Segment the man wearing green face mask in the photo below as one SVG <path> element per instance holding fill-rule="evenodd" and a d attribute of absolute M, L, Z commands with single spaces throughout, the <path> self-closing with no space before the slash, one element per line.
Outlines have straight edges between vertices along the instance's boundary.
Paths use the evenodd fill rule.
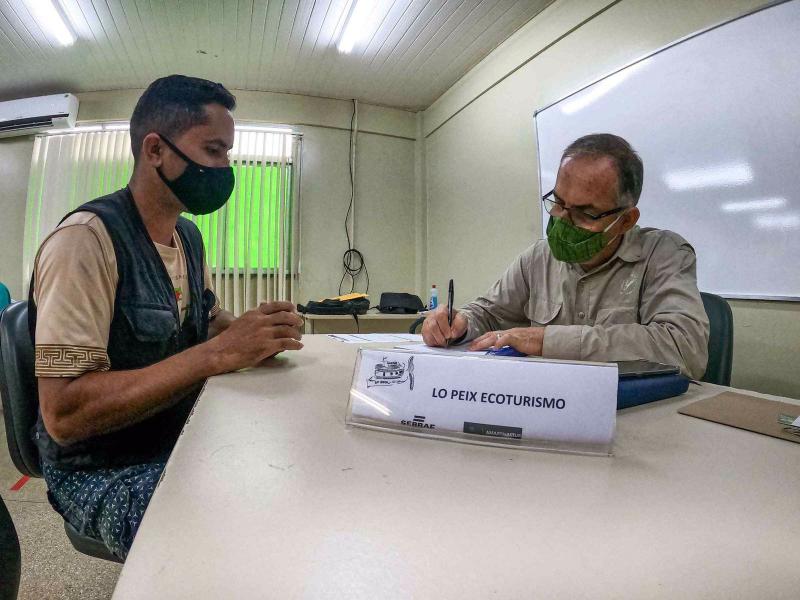
<path fill-rule="evenodd" d="M 470 349 L 478 350 L 510 346 L 524 354 L 563 359 L 603 361 L 645 359 L 675 365 L 692 378 L 702 378 L 706 367 L 709 324 L 696 283 L 696 260 L 693 248 L 681 236 L 669 231 L 638 227 L 639 210 L 636 206 L 643 186 L 643 166 L 640 158 L 626 140 L 612 134 L 591 134 L 574 141 L 563 153 L 554 190 L 542 196 L 543 216 L 548 219 L 547 238 L 536 243 L 520 255 L 486 294 L 458 310 L 449 326 L 446 311 L 439 309 L 426 319 L 422 331 L 425 342 L 433 347 L 472 339 Z"/>

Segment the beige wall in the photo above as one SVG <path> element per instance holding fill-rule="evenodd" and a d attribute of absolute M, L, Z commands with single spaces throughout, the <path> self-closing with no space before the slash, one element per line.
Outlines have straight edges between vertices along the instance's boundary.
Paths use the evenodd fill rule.
<path fill-rule="evenodd" d="M 800 399 L 800 373 L 798 357 L 800 350 L 800 303 L 732 300 L 731 305 L 734 318 L 734 353 L 732 385 Z"/>
<path fill-rule="evenodd" d="M 456 278 L 459 303 L 483 292 L 522 249 L 541 236 L 541 215 L 536 171 L 537 157 L 532 117 L 533 112 L 619 67 L 684 36 L 762 5 L 762 1 L 748 0 L 661 2 L 657 0 L 557 0 L 470 72 L 424 113 L 425 150 L 427 163 L 428 280 L 441 284 L 451 277 Z M 734 386 L 800 398 L 800 374 L 796 368 L 800 323 L 800 303 L 749 302 L 731 302 L 735 320 Z"/>
<path fill-rule="evenodd" d="M 350 196 L 348 163 L 351 102 L 284 94 L 243 91 L 235 91 L 238 102 L 236 118 L 242 120 L 295 125 L 304 134 L 301 196 L 302 282 L 297 300 L 303 302 L 336 294 L 342 273 L 342 255 L 346 247 L 343 223 Z M 360 104 L 359 109 L 359 126 L 357 162 L 356 246 L 365 255 L 371 278 L 370 296 L 376 305 L 381 291 L 411 291 L 415 288 L 414 219 L 416 115 L 405 111 Z M 4 210 L 0 226 L 5 251 L 0 258 L 0 277 L 17 297 L 21 292 L 21 261 L 26 193 L 32 146 L 32 139 L 13 138 L 0 141 L 0 209 Z M 128 119 L 142 90 L 80 93 L 79 121 Z M 363 279 L 359 284 L 359 291 L 363 291 Z"/>
<path fill-rule="evenodd" d="M 0 139 L 0 247 L 0 279 L 9 289 L 13 298 L 20 299 L 22 292 L 22 252 L 28 180 L 33 143 L 33 137 Z"/>
<path fill-rule="evenodd" d="M 355 246 L 364 254 L 370 278 L 370 301 L 377 305 L 382 291 L 413 291 L 415 283 L 414 224 L 414 141 L 375 135 L 363 134 L 359 136 L 356 169 L 357 200 L 356 205 Z M 344 220 L 350 196 L 348 169 L 349 132 L 315 127 L 305 127 L 304 134 L 301 222 L 302 253 L 301 302 L 337 294 L 342 274 L 342 256 L 346 247 Z M 359 279 L 357 291 L 364 291 L 365 279 Z M 342 292 L 349 292 L 349 277 Z"/>
<path fill-rule="evenodd" d="M 353 103 L 349 101 L 280 93 L 233 90 L 237 100 L 236 120 L 265 122 L 279 124 L 303 125 L 349 129 Z M 128 120 L 143 89 L 133 90 L 90 92 L 77 94 L 80 104 L 78 119 L 82 121 Z M 361 103 L 359 107 L 358 116 L 359 131 L 416 139 L 416 124 L 415 113 L 402 110 L 375 106 Z"/>

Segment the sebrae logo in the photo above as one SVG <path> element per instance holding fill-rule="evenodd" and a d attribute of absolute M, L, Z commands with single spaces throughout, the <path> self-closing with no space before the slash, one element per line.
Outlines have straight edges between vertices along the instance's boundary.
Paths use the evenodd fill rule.
<path fill-rule="evenodd" d="M 389 386 L 401 384 L 408 382 L 410 390 L 414 390 L 414 371 L 413 356 L 408 359 L 407 363 L 403 361 L 388 360 L 385 356 L 383 360 L 375 365 L 373 375 L 367 379 L 367 388 L 372 387 Z"/>
<path fill-rule="evenodd" d="M 422 415 L 414 415 L 413 420 L 401 420 L 401 425 L 409 426 L 419 428 L 431 429 L 435 429 L 435 424 L 429 423 L 425 423 L 426 417 Z"/>

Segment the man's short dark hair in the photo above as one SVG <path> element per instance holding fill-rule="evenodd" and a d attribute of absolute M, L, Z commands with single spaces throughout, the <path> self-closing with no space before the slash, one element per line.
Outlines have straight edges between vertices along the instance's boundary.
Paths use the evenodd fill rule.
<path fill-rule="evenodd" d="M 141 151 L 144 137 L 153 131 L 171 138 L 177 137 L 192 127 L 206 123 L 208 118 L 204 107 L 210 104 L 219 104 L 231 111 L 236 107 L 236 99 L 222 84 L 199 78 L 177 75 L 171 75 L 156 80 L 150 84 L 138 101 L 130 121 L 131 145 L 135 163 Z"/>
<path fill-rule="evenodd" d="M 610 157 L 614 163 L 618 177 L 618 189 L 621 205 L 636 206 L 640 197 L 643 183 L 643 164 L 640 157 L 627 141 L 621 137 L 606 133 L 585 135 L 571 143 L 564 152 L 561 160 L 583 156 L 598 157 Z"/>

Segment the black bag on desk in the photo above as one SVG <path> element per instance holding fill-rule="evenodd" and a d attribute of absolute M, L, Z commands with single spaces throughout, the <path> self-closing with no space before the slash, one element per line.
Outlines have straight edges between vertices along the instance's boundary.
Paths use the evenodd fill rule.
<path fill-rule="evenodd" d="M 361 315 L 365 314 L 369 308 L 369 300 L 366 298 L 358 298 L 345 301 L 331 299 L 327 299 L 319 302 L 315 301 L 309 301 L 306 305 L 298 304 L 298 311 L 305 314 L 328 315 Z"/>
<path fill-rule="evenodd" d="M 387 292 L 381 294 L 380 301 L 378 308 L 379 312 L 391 314 L 415 314 L 425 308 L 420 298 L 414 294 Z"/>

